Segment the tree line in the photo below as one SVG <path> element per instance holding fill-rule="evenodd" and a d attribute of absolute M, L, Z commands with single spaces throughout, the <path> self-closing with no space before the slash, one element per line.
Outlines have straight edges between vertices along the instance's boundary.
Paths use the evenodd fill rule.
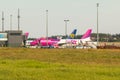
<path fill-rule="evenodd" d="M 120 34 L 111 34 L 99 33 L 99 41 L 104 42 L 120 42 Z M 97 40 L 96 36 L 97 34 L 96 33 L 92 33 L 91 38 L 92 38 L 96 41 Z"/>
<path fill-rule="evenodd" d="M 99 33 L 99 41 L 102 42 L 120 42 L 120 34 L 109 34 L 103 33 Z M 91 39 L 94 41 L 97 41 L 97 34 L 96 33 L 92 33 L 91 35 Z M 58 38 L 56 37 L 60 36 L 64 39 L 67 37 L 64 35 L 65 36 L 59 35 L 55 36 L 50 36 L 53 38 Z M 75 39 L 79 39 L 83 36 L 81 35 L 77 35 L 76 34 Z"/>

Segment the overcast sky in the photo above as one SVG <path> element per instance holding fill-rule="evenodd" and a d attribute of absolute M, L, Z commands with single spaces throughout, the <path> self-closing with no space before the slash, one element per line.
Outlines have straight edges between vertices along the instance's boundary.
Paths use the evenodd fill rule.
<path fill-rule="evenodd" d="M 96 33 L 97 14 L 97 10 L 96 3 L 99 3 L 99 32 L 102 33 L 108 33 L 113 34 L 120 33 L 120 0 L 0 0 L 0 13 L 1 11 L 0 20 L 2 17 L 2 11 L 4 11 L 5 17 L 5 30 L 9 30 L 10 28 L 10 16 L 12 13 L 12 29 L 15 30 L 17 29 L 17 13 L 19 7 L 20 11 L 20 27 L 23 32 L 28 32 L 30 33 L 30 37 L 42 37 L 46 35 L 46 10 L 48 10 L 48 26 L 49 30 L 48 32 L 49 36 L 54 35 L 64 35 L 65 33 L 65 24 L 64 20 L 67 19 L 71 20 L 68 23 L 67 29 L 67 33 L 70 34 L 73 29 L 77 29 L 78 30 L 77 34 L 83 34 L 88 28 L 92 28 L 94 33 Z M 0 28 L 1 30 L 2 25 L 2 21 L 1 19 Z"/>

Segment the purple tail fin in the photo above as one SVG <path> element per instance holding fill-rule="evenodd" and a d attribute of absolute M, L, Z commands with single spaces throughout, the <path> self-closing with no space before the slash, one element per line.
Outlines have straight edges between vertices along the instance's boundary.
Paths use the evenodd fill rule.
<path fill-rule="evenodd" d="M 84 35 L 83 35 L 81 39 L 84 39 L 90 37 L 92 30 L 93 29 L 88 29 Z"/>
<path fill-rule="evenodd" d="M 29 33 L 27 32 L 24 34 L 27 40 Z"/>

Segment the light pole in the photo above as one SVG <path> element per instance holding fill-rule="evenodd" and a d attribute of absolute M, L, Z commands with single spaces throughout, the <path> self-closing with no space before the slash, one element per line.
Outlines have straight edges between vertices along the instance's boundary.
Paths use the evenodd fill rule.
<path fill-rule="evenodd" d="M 18 19 L 18 32 L 20 29 L 20 10 L 18 8 L 18 17 L 17 15 Z"/>
<path fill-rule="evenodd" d="M 66 44 L 67 42 L 67 22 L 68 22 L 70 21 L 66 19 L 65 21 L 64 19 L 65 25 L 65 30 L 66 40 Z M 67 44 L 66 47 L 67 49 Z"/>
<path fill-rule="evenodd" d="M 12 15 L 10 15 L 10 30 L 12 30 Z"/>
<path fill-rule="evenodd" d="M 2 31 L 4 31 L 4 12 L 2 12 Z"/>
<path fill-rule="evenodd" d="M 48 10 L 46 10 L 46 34 L 47 44 L 46 42 L 48 48 Z"/>
<path fill-rule="evenodd" d="M 99 19 L 98 15 L 98 11 L 99 3 L 97 3 L 97 45 L 98 47 L 99 39 L 99 26 L 98 17 Z"/>
<path fill-rule="evenodd" d="M 70 20 L 64 20 L 65 22 L 65 34 L 67 40 L 67 22 Z"/>

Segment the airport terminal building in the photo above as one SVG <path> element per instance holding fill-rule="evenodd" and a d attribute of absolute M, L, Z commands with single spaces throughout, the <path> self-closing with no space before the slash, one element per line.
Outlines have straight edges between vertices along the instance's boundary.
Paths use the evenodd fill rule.
<path fill-rule="evenodd" d="M 25 45 L 25 40 L 26 42 L 25 34 L 24 36 L 21 30 L 7 30 L 9 31 L 6 31 L 2 32 L 4 31 L 0 32 L 0 47 L 21 47 Z"/>

